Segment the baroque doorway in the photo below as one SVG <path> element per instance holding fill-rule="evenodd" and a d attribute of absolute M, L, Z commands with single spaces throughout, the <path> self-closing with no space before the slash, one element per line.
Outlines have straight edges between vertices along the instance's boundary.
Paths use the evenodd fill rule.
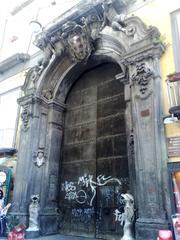
<path fill-rule="evenodd" d="M 28 207 L 32 194 L 40 194 L 40 228 L 43 235 L 53 234 L 59 231 L 69 234 L 90 236 L 98 238 L 111 239 L 119 239 L 122 230 L 116 218 L 121 209 L 118 200 L 117 192 L 121 193 L 128 186 L 124 183 L 120 186 L 119 181 L 124 182 L 129 177 L 132 191 L 137 209 L 137 218 L 135 222 L 135 230 L 136 238 L 140 240 L 151 240 L 156 238 L 158 230 L 168 226 L 171 215 L 169 200 L 167 177 L 167 157 L 165 143 L 162 109 L 160 59 L 165 49 L 160 40 L 160 33 L 156 27 L 147 27 L 137 16 L 128 17 L 118 29 L 114 29 L 114 19 L 120 19 L 115 4 L 106 4 L 106 1 L 95 1 L 83 1 L 62 17 L 55 23 L 37 36 L 36 45 L 43 51 L 43 58 L 40 65 L 35 65 L 28 71 L 23 88 L 24 95 L 18 101 L 22 109 L 22 122 L 18 155 L 17 171 L 13 196 L 13 215 L 18 216 L 22 223 L 26 224 L 28 220 Z M 95 68 L 89 62 L 97 59 L 98 64 L 101 60 L 112 61 L 119 64 L 105 64 Z M 35 163 L 38 152 L 43 152 L 45 161 L 39 168 Z M 80 75 L 85 67 L 84 62 L 88 63 L 92 70 Z M 113 77 L 120 72 L 124 73 L 117 76 L 124 85 Z M 128 163 L 126 149 L 126 138 L 128 143 Z M 57 211 L 58 206 L 61 211 L 60 217 Z M 66 108 L 65 120 L 63 114 Z M 127 126 L 125 132 L 125 121 Z M 128 175 L 128 165 L 130 170 Z M 124 102 L 125 97 L 126 107 Z"/>
<path fill-rule="evenodd" d="M 125 114 L 124 85 L 114 78 L 118 74 L 122 71 L 117 64 L 111 63 L 104 63 L 82 74 L 73 86 L 66 100 L 67 108 L 65 115 L 64 126 L 64 134 L 62 158 L 61 169 L 61 181 L 59 205 L 62 218 L 60 220 L 60 232 L 64 234 L 93 237 L 91 238 L 118 239 L 122 234 L 122 229 L 117 215 L 123 210 L 123 202 L 121 194 L 129 189 L 128 184 L 128 165 L 126 139 Z"/>

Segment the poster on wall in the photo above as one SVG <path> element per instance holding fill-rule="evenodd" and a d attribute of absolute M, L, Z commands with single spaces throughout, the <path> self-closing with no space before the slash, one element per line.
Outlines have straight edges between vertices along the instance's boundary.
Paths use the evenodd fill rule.
<path fill-rule="evenodd" d="M 174 232 L 175 238 L 176 240 L 180 240 L 180 214 L 176 214 L 172 215 L 172 220 Z"/>

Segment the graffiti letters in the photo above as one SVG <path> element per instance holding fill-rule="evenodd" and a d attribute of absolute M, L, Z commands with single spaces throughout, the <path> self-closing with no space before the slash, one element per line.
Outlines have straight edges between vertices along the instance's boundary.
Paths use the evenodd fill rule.
<path fill-rule="evenodd" d="M 76 189 L 76 187 L 73 182 L 68 182 L 66 180 L 64 184 L 62 184 L 62 191 L 65 190 L 66 192 L 75 191 Z"/>
<path fill-rule="evenodd" d="M 86 202 L 87 196 L 86 192 L 83 190 L 81 190 L 77 191 L 77 188 L 73 182 L 64 181 L 66 182 L 62 184 L 61 190 L 64 191 L 65 191 L 66 195 L 65 193 L 65 199 L 70 200 L 68 201 L 73 200 L 74 200 L 80 204 L 84 204 Z"/>
<path fill-rule="evenodd" d="M 94 218 L 95 211 L 93 207 L 91 208 L 73 208 L 71 214 L 72 222 L 75 226 L 76 225 L 80 223 L 81 224 L 86 224 L 84 225 L 88 228 L 87 229 L 91 226 L 91 224 Z"/>
<path fill-rule="evenodd" d="M 120 222 L 121 226 L 123 224 L 124 218 L 123 220 L 123 215 L 117 208 L 114 212 L 115 217 L 115 221 L 118 222 Z"/>
<path fill-rule="evenodd" d="M 116 182 L 120 188 L 122 184 L 121 182 L 122 181 L 117 178 L 113 178 L 110 176 L 105 177 L 104 175 L 99 175 L 96 179 L 96 181 L 93 180 L 93 175 L 88 174 L 84 174 L 84 175 L 79 177 L 77 184 L 75 186 L 75 183 L 66 181 L 62 185 L 62 191 L 64 191 L 66 192 L 65 199 L 70 200 L 74 200 L 78 203 L 80 204 L 84 204 L 88 199 L 87 190 L 89 188 L 91 192 L 91 196 L 89 200 L 89 205 L 92 206 L 93 204 L 93 200 L 95 199 L 96 193 L 96 188 L 98 187 L 107 185 L 110 182 Z"/>
<path fill-rule="evenodd" d="M 94 214 L 95 213 L 94 208 L 82 208 L 84 209 L 79 208 L 75 208 L 73 209 L 72 210 L 72 214 L 73 216 L 78 218 L 81 217 L 91 218 Z"/>
<path fill-rule="evenodd" d="M 87 189 L 89 186 L 92 187 L 93 177 L 93 175 L 90 175 L 84 174 L 84 176 L 79 177 L 78 185 L 81 184 L 81 185 L 86 187 Z"/>
<path fill-rule="evenodd" d="M 72 200 L 76 199 L 77 195 L 76 191 L 76 187 L 73 182 L 69 182 L 65 181 L 66 182 L 62 184 L 62 188 L 61 189 L 66 192 L 65 199 Z"/>

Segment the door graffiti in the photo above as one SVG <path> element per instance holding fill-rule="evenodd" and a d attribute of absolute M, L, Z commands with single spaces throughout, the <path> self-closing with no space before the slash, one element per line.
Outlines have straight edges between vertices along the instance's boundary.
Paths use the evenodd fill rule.
<path fill-rule="evenodd" d="M 120 180 L 116 178 L 112 178 L 111 176 L 106 177 L 102 175 L 100 175 L 97 177 L 97 181 L 93 181 L 93 175 L 90 175 L 84 174 L 84 176 L 79 177 L 78 184 L 77 183 L 78 186 L 76 186 L 75 183 L 66 181 L 63 183 L 62 184 L 61 190 L 66 192 L 65 199 L 71 200 L 75 200 L 76 202 L 80 204 L 84 204 L 88 199 L 86 191 L 82 189 L 78 190 L 76 189 L 80 189 L 77 187 L 80 186 L 81 186 L 85 188 L 90 188 L 92 192 L 92 195 L 90 200 L 89 201 L 89 206 L 92 206 L 93 201 L 96 195 L 96 188 L 102 186 L 104 186 L 110 182 L 115 182 L 119 184 L 119 190 L 121 189 L 122 185 L 121 181 Z M 110 191 L 108 197 L 112 197 Z"/>
<path fill-rule="evenodd" d="M 59 205 L 60 205 L 60 232 L 65 234 L 114 240 L 119 238 L 119 236 L 123 236 L 123 228 L 116 220 L 115 212 L 116 208 L 122 215 L 124 207 L 124 202 L 121 194 L 126 192 L 129 187 L 128 166 L 126 144 L 125 115 L 124 90 L 124 86 L 113 77 L 121 71 L 118 65 L 111 63 L 106 63 L 86 72 L 79 78 L 69 94 L 66 101 L 67 107 L 65 115 L 65 122 L 62 165 Z"/>

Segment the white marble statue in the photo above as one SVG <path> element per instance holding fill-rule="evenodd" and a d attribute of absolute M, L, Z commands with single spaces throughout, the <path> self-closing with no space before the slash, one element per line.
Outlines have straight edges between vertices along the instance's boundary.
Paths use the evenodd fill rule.
<path fill-rule="evenodd" d="M 123 225 L 124 223 L 123 232 L 123 238 L 122 236 L 121 240 L 134 240 L 132 228 L 134 219 L 134 199 L 132 195 L 128 193 L 124 194 L 121 194 L 125 201 L 124 213 L 122 213 L 122 219 L 121 224 Z"/>
<path fill-rule="evenodd" d="M 32 195 L 31 198 L 31 202 L 29 206 L 29 225 L 28 229 L 25 230 L 28 231 L 33 231 L 31 232 L 39 231 L 39 221 L 38 223 L 39 211 L 40 207 L 39 202 L 39 195 Z"/>

